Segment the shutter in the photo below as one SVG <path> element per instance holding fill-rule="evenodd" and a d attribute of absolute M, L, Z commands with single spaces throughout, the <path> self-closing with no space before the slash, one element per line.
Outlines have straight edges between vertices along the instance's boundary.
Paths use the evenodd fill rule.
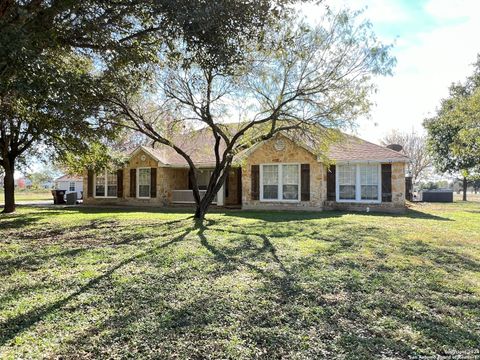
<path fill-rule="evenodd" d="M 259 185 L 260 187 L 259 180 L 259 165 L 252 165 L 251 168 L 251 199 L 254 200 L 259 200 Z"/>
<path fill-rule="evenodd" d="M 391 175 L 392 171 L 391 168 L 391 164 L 382 164 L 381 166 L 382 188 L 382 202 L 392 202 L 392 186 Z"/>
<path fill-rule="evenodd" d="M 117 172 L 117 196 L 118 198 L 122 198 L 123 196 L 123 170 L 121 169 L 120 168 Z"/>
<path fill-rule="evenodd" d="M 130 197 L 135 198 L 136 196 L 136 169 L 130 169 Z"/>
<path fill-rule="evenodd" d="M 310 164 L 301 164 L 301 201 L 310 201 Z"/>
<path fill-rule="evenodd" d="M 335 201 L 336 199 L 336 166 L 331 164 L 327 172 L 327 200 L 330 201 Z"/>
<path fill-rule="evenodd" d="M 155 198 L 157 195 L 157 168 L 153 168 L 152 166 L 150 175 L 151 177 L 151 188 L 150 186 L 151 194 L 151 198 Z"/>
<path fill-rule="evenodd" d="M 94 178 L 94 171 L 92 170 L 88 170 L 87 179 L 87 197 L 93 197 Z"/>

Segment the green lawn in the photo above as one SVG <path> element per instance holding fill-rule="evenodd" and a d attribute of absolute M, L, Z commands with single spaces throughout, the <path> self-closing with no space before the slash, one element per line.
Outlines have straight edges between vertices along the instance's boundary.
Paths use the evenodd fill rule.
<path fill-rule="evenodd" d="M 417 205 L 405 215 L 348 214 L 339 212 L 301 213 L 232 212 L 209 214 L 206 227 L 196 226 L 187 213 L 125 211 L 81 208 L 57 209 L 19 208 L 18 214 L 0 217 L 0 358 L 229 358 L 233 359 L 268 358 L 345 358 L 349 359 L 388 358 L 419 358 L 423 355 L 450 354 L 479 355 L 480 341 L 480 203 Z"/>
<path fill-rule="evenodd" d="M 48 200 L 52 200 L 52 204 L 53 202 L 53 197 L 50 190 L 41 190 L 21 191 L 17 191 L 19 190 L 15 191 L 15 200 L 18 201 L 33 201 Z M 1 192 L 0 190 L 0 204 L 4 204 L 4 197 L 3 188 Z"/>

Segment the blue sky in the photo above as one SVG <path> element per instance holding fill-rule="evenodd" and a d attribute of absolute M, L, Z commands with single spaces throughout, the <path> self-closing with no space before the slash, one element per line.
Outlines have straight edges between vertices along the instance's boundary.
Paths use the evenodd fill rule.
<path fill-rule="evenodd" d="M 448 86 L 453 82 L 463 80 L 472 72 L 472 64 L 480 50 L 480 0 L 331 0 L 324 1 L 334 8 L 347 7 L 353 9 L 364 9 L 363 16 L 371 21 L 376 34 L 384 43 L 394 43 L 393 53 L 398 60 L 393 76 L 377 80 L 378 92 L 373 98 L 377 106 L 372 110 L 370 119 L 361 119 L 357 134 L 368 140 L 376 142 L 392 129 L 423 132 L 422 122 L 425 117 L 433 114 L 441 99 L 448 94 Z M 313 5 L 306 5 L 309 17 L 321 8 Z"/>

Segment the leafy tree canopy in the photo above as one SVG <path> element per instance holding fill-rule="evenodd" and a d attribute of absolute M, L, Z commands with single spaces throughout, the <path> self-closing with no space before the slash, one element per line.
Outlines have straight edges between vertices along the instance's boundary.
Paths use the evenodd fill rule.
<path fill-rule="evenodd" d="M 428 132 L 428 136 L 427 143 L 435 165 L 439 171 L 452 173 L 457 172 L 461 172 L 468 173 L 468 170 L 480 164 L 480 55 L 475 66 L 474 74 L 467 79 L 464 83 L 457 83 L 451 85 L 448 98 L 442 100 L 441 105 L 435 116 L 424 121 L 424 125 Z"/>
<path fill-rule="evenodd" d="M 143 65 L 158 61 L 157 53 L 166 53 L 175 56 L 171 43 L 180 38 L 191 53 L 198 54 L 196 61 L 220 63 L 241 57 L 240 44 L 261 31 L 262 25 L 279 17 L 283 7 L 289 0 L 204 1 L 198 0 L 149 0 L 145 1 L 127 0 L 87 0 L 83 1 L 61 0 L 5 0 L 0 3 L 0 163 L 5 173 L 5 212 L 14 211 L 13 177 L 17 161 L 35 146 L 42 143 L 50 152 L 63 155 L 65 151 L 81 152 L 90 140 L 100 142 L 102 138 L 115 135 L 114 127 L 101 123 L 104 116 L 100 94 L 104 95 L 114 90 L 119 77 L 108 76 L 127 68 L 141 74 Z M 191 60 L 185 58 L 185 65 Z"/>
<path fill-rule="evenodd" d="M 480 56 L 478 56 L 473 73 L 464 83 L 451 84 L 448 98 L 442 100 L 441 105 L 435 116 L 424 121 L 424 125 L 428 132 L 427 144 L 436 167 L 440 172 L 458 173 L 463 176 L 464 201 L 466 197 L 468 179 L 476 176 L 480 161 Z"/>

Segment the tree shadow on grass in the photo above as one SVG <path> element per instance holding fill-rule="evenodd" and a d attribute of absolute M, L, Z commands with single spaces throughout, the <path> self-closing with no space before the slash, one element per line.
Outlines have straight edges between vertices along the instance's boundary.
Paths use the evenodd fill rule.
<path fill-rule="evenodd" d="M 128 286 L 108 301 L 119 311 L 99 325 L 79 334 L 61 353 L 66 356 L 78 352 L 87 356 L 99 357 L 107 355 L 120 357 L 128 352 L 141 356 L 152 356 L 188 358 L 277 358 L 301 356 L 305 358 L 321 358 L 338 356 L 353 357 L 361 350 L 361 354 L 372 357 L 382 351 L 387 354 L 390 349 L 395 354 L 413 354 L 412 349 L 407 345 L 398 344 L 395 340 L 372 335 L 371 339 L 360 336 L 369 332 L 367 323 L 357 333 L 350 326 L 360 319 L 357 307 L 364 302 L 361 293 L 365 290 L 345 273 L 341 283 L 325 278 L 323 282 L 308 276 L 325 267 L 324 261 L 332 256 L 341 254 L 351 249 L 351 245 L 339 244 L 332 253 L 301 258 L 295 260 L 283 259 L 274 243 L 264 233 L 258 233 L 256 242 L 225 243 L 218 239 L 212 227 L 213 223 L 209 221 L 208 226 L 199 225 L 195 227 L 198 242 L 210 255 L 203 258 L 200 274 L 194 268 L 192 273 L 176 272 L 168 282 L 163 275 L 156 275 L 141 282 L 143 286 L 137 298 L 129 296 L 130 291 Z M 239 293 L 229 285 L 222 285 L 225 281 L 238 278 L 239 286 L 246 281 L 248 290 Z M 340 240 L 345 234 L 339 231 L 337 237 L 329 239 L 334 243 Z M 248 227 L 244 231 L 253 237 L 256 230 Z M 232 235 L 245 234 L 229 230 Z M 363 234 L 357 232 L 358 242 Z"/>
<path fill-rule="evenodd" d="M 297 254 L 296 243 L 305 240 L 294 237 L 271 237 L 275 231 L 265 231 L 266 224 L 256 223 L 237 226 L 234 221 L 223 226 L 221 221 L 211 220 L 204 224 L 193 224 L 189 229 L 189 240 L 180 242 L 174 253 L 169 246 L 171 242 L 160 246 L 166 251 L 148 251 L 142 256 L 136 254 L 131 261 L 141 270 L 143 265 L 154 266 L 155 270 L 143 271 L 132 281 L 113 285 L 109 284 L 111 274 L 103 275 L 83 291 L 94 292 L 96 311 L 106 311 L 100 322 L 91 321 L 86 324 L 54 355 L 99 358 L 104 357 L 249 358 L 372 358 L 378 357 L 407 358 L 421 355 L 444 354 L 445 349 L 462 350 L 480 342 L 472 321 L 461 316 L 477 312 L 478 297 L 440 287 L 441 281 L 434 278 L 435 268 L 421 264 L 399 269 L 385 262 L 385 258 L 380 251 L 366 258 L 354 254 L 365 245 L 376 245 L 379 238 L 386 244 L 385 251 L 415 251 L 388 245 L 389 232 L 382 228 L 341 221 L 320 225 L 306 231 L 302 222 L 287 224 L 293 231 L 313 241 L 325 242 L 328 246 L 303 255 Z M 174 258 L 177 253 L 189 255 L 180 264 Z M 50 311 L 65 311 L 66 301 Z M 40 320 L 22 320 L 31 328 Z M 406 304 L 411 301 L 418 303 L 421 310 Z M 16 318 L 17 334 L 27 328 L 18 328 L 20 320 Z M 420 284 L 415 282 L 424 277 L 430 281 Z M 109 270 L 116 271 L 121 263 Z M 68 301 L 80 296 L 73 294 Z M 41 320 L 49 313 L 42 312 Z M 282 224 L 275 223 L 274 230 Z"/>
<path fill-rule="evenodd" d="M 436 215 L 411 209 L 407 209 L 404 213 L 372 212 L 354 212 L 338 210 L 331 210 L 314 212 L 306 211 L 268 211 L 264 210 L 244 211 L 233 210 L 225 213 L 226 216 L 232 216 L 242 218 L 262 220 L 268 222 L 284 222 L 310 220 L 341 218 L 346 215 L 362 215 L 380 219 L 391 218 L 399 218 L 420 219 L 446 221 L 455 221 L 449 218 Z"/>
<path fill-rule="evenodd" d="M 78 289 L 67 296 L 57 301 L 38 307 L 18 316 L 8 319 L 0 324 L 0 346 L 4 345 L 20 333 L 28 329 L 49 315 L 60 310 L 68 303 L 82 294 L 94 288 L 103 281 L 111 277 L 114 272 L 123 267 L 154 252 L 167 247 L 173 244 L 182 241 L 192 230 L 188 228 L 179 235 L 168 241 L 152 247 L 126 259 L 111 267 L 100 275 L 90 280 Z M 12 267 L 19 267 L 20 264 L 28 263 L 28 261 L 21 261 L 18 263 L 14 262 L 6 265 Z M 129 238 L 119 242 L 125 244 L 135 239 Z M 65 252 L 51 256 L 65 256 Z M 175 233 L 169 232 L 169 236 Z M 86 250 L 82 248 L 79 252 Z"/>
<path fill-rule="evenodd" d="M 159 223 L 140 224 L 142 231 L 132 231 L 132 226 L 128 224 L 121 224 L 115 220 L 92 220 L 84 224 L 76 226 L 40 229 L 35 229 L 31 232 L 15 233 L 15 241 L 21 241 L 28 250 L 26 255 L 17 254 L 13 257 L 0 259 L 0 275 L 8 275 L 16 271 L 34 271 L 44 266 L 46 262 L 52 260 L 59 261 L 80 256 L 84 253 L 96 248 L 100 249 L 125 245 L 148 239 L 154 236 L 158 237 L 170 235 L 170 231 L 183 222 L 183 220 L 164 221 Z M 24 242 L 29 240 L 33 241 L 29 247 Z M 162 233 L 155 233 L 158 228 L 162 229 Z M 54 247 L 51 252 L 49 246 Z M 61 245 L 60 251 L 56 248 Z"/>
<path fill-rule="evenodd" d="M 48 216 L 54 214 L 58 214 L 55 212 L 51 212 L 47 211 L 40 214 L 21 214 L 17 213 L 11 214 L 6 214 L 0 215 L 0 229 L 4 230 L 11 229 L 17 229 L 35 224 L 44 219 Z"/>
<path fill-rule="evenodd" d="M 415 241 L 413 242 L 406 242 L 402 244 L 400 250 L 403 254 L 420 257 L 430 261 L 440 268 L 448 272 L 453 273 L 466 270 L 474 272 L 480 272 L 480 261 L 469 256 L 450 249 L 434 246 L 426 242 L 420 241 Z"/>

